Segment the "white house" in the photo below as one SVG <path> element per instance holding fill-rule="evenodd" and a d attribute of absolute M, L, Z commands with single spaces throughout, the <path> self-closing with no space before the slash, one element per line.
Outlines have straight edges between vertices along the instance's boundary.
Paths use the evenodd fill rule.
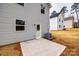
<path fill-rule="evenodd" d="M 63 30 L 64 26 L 63 21 L 64 21 L 64 17 L 62 13 L 57 13 L 56 15 L 51 18 L 50 19 L 50 30 Z"/>
<path fill-rule="evenodd" d="M 71 16 L 69 17 L 64 18 L 64 24 L 65 28 L 73 28 L 74 21 L 74 17 Z"/>
<path fill-rule="evenodd" d="M 48 32 L 49 28 L 49 8 L 52 6 L 48 3 L 1 3 L 0 6 L 0 45 L 2 45 L 12 43 L 18 42 L 26 40 L 34 39 L 35 38 L 39 38 L 43 36 L 44 34 Z"/>

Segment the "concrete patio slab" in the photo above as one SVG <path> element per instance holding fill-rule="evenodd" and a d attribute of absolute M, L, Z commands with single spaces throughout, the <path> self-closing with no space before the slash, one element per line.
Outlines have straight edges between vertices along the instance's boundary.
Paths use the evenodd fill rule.
<path fill-rule="evenodd" d="M 21 48 L 22 50 L 23 56 L 58 56 L 63 52 L 66 47 L 66 46 L 61 45 L 57 43 L 47 40 L 43 38 L 38 39 L 28 41 L 19 43 L 21 44 Z"/>

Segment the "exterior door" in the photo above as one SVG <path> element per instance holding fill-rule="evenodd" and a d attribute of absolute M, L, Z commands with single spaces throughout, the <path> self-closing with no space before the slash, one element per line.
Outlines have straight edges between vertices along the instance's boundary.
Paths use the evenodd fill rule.
<path fill-rule="evenodd" d="M 36 39 L 41 38 L 41 26 L 42 25 L 38 24 L 36 26 Z"/>

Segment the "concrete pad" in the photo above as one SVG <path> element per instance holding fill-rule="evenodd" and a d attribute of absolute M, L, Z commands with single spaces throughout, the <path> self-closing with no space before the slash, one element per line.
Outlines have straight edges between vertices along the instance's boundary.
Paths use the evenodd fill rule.
<path fill-rule="evenodd" d="M 63 52 L 66 47 L 57 43 L 53 42 L 43 38 L 39 38 L 41 39 L 36 39 L 24 42 L 19 43 L 21 44 L 21 48 L 22 50 L 23 56 L 58 56 Z"/>

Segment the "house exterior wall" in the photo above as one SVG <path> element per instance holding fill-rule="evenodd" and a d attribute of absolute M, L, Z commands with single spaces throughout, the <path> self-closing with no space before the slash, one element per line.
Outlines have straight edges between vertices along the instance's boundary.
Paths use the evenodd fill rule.
<path fill-rule="evenodd" d="M 58 30 L 57 26 L 58 28 L 57 23 L 57 17 L 53 18 L 51 18 L 50 21 L 50 30 Z"/>
<path fill-rule="evenodd" d="M 36 28 L 34 24 L 41 24 L 41 28 L 42 26 L 41 31 L 42 36 L 43 34 L 48 32 L 49 28 L 49 9 L 47 4 L 46 3 L 42 3 L 45 7 L 45 14 L 41 14 L 41 3 L 25 3 L 24 6 L 22 6 L 16 3 L 12 3 L 6 4 L 8 3 L 4 3 L 0 4 L 0 45 L 8 44 L 11 43 L 18 42 L 26 40 L 34 39 L 36 36 Z M 24 20 L 25 22 L 25 30 L 23 31 L 16 31 L 16 19 Z"/>
<path fill-rule="evenodd" d="M 74 22 L 78 22 L 76 12 L 75 12 L 70 15 L 74 17 Z"/>
<path fill-rule="evenodd" d="M 63 20 L 64 22 L 64 18 L 63 14 L 61 14 L 57 17 L 51 18 L 50 21 L 50 30 L 63 30 L 64 29 L 64 25 Z"/>
<path fill-rule="evenodd" d="M 64 23 L 63 25 L 64 18 L 63 14 L 61 14 L 58 16 L 57 25 L 57 29 L 59 30 L 63 30 L 64 28 Z"/>
<path fill-rule="evenodd" d="M 64 22 L 65 28 L 73 28 L 73 20 L 67 20 L 65 21 Z"/>

